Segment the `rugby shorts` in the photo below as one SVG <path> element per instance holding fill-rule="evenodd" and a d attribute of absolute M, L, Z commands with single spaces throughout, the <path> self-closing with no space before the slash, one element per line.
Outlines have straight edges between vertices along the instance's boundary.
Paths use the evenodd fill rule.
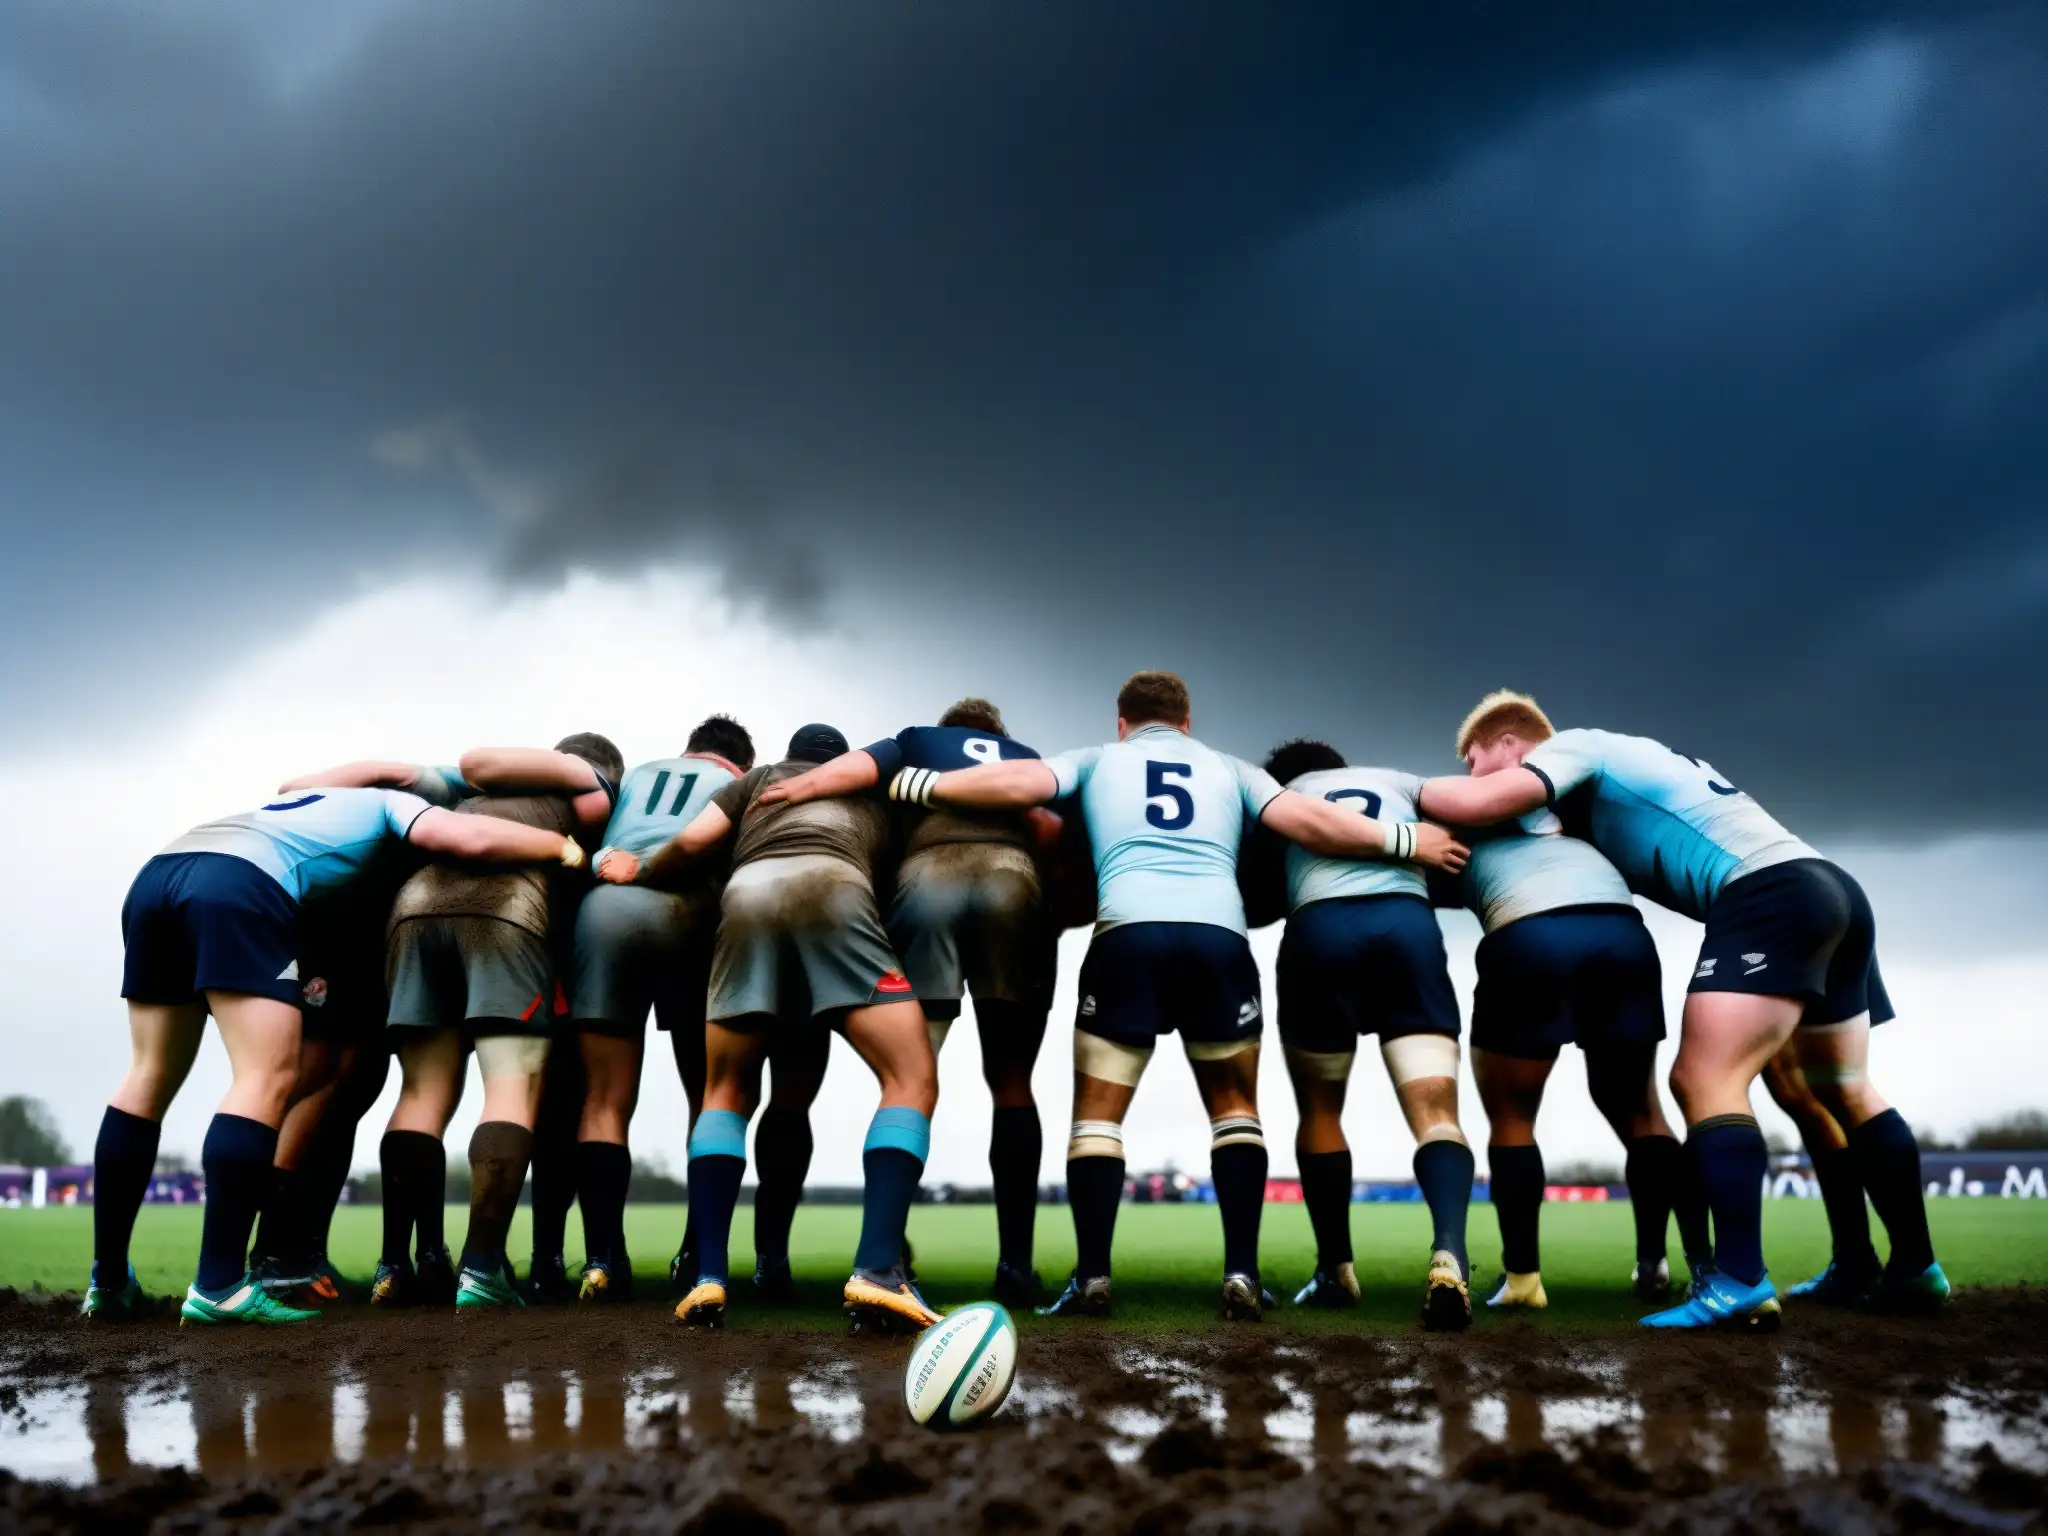
<path fill-rule="evenodd" d="M 1875 1023 L 1893 1016 L 1876 966 L 1874 915 L 1862 887 L 1844 869 L 1824 859 L 1799 859 L 1771 866 L 1730 882 L 1722 889 L 1706 917 L 1704 934 L 1689 992 L 1728 992 L 1789 997 L 1804 1004 L 1803 1024 L 1815 1025 L 1842 1022 L 1869 1011 Z"/>
<path fill-rule="evenodd" d="M 384 923 L 381 913 L 364 922 L 315 911 L 316 902 L 301 907 L 298 928 L 304 1039 L 348 1045 L 371 1042 L 384 1026 L 386 1006 Z"/>
<path fill-rule="evenodd" d="M 1136 922 L 1116 925 L 1093 935 L 1080 972 L 1076 1029 L 1110 1040 L 1148 1048 L 1162 1035 L 1178 1031 L 1185 1042 L 1222 1045 L 1257 1038 L 1263 1028 L 1259 972 L 1244 934 L 1218 925 L 1196 922 Z"/>
<path fill-rule="evenodd" d="M 1035 1002 L 1043 990 L 1044 910 L 1036 863 L 1029 851 L 1002 843 L 940 843 L 906 857 L 899 866 L 895 899 L 887 927 L 890 941 L 929 1019 L 957 1019 L 964 993 L 970 990 L 978 1001 Z"/>
<path fill-rule="evenodd" d="M 387 1019 L 390 1028 L 463 1028 L 473 1035 L 548 1034 L 567 1011 L 566 998 L 556 981 L 547 942 L 520 925 L 502 919 L 475 915 L 442 915 L 404 918 L 391 929 L 387 961 L 389 1000 Z"/>
<path fill-rule="evenodd" d="M 1555 909 L 1520 918 L 1483 937 L 1476 951 L 1477 982 L 1473 1002 L 1472 1044 L 1476 1049 L 1517 1058 L 1554 1060 L 1566 1044 L 1594 1051 L 1604 1046 L 1658 1043 L 1666 1034 L 1659 956 L 1647 926 L 1634 906 L 1593 905 Z"/>
<path fill-rule="evenodd" d="M 248 994 L 298 1006 L 301 1002 L 294 901 L 277 880 L 249 861 L 225 853 L 193 852 L 158 855 L 147 862 L 132 882 L 121 912 L 124 949 L 122 997 L 140 1003 L 178 1005 L 192 1003 L 208 990 Z"/>
<path fill-rule="evenodd" d="M 705 1019 L 726 1022 L 754 1016 L 799 1022 L 864 1006 L 915 1000 L 916 995 L 888 940 L 867 875 L 856 865 L 831 855 L 795 855 L 754 860 L 735 869 L 725 888 L 710 977 Z"/>
<path fill-rule="evenodd" d="M 697 1029 L 701 1034 L 719 917 L 718 895 L 713 889 L 674 893 L 643 887 L 599 884 L 584 897 L 575 921 L 571 1016 L 581 1031 L 637 1040 L 652 1008 L 659 1029 Z"/>
<path fill-rule="evenodd" d="M 1406 893 L 1325 899 L 1303 907 L 1288 917 L 1279 952 L 1277 971 L 1280 1039 L 1289 1049 L 1322 1053 L 1352 1051 L 1359 1036 L 1377 1034 L 1383 1041 L 1423 1032 L 1458 1037 L 1460 1017 L 1438 921 L 1426 900 Z"/>

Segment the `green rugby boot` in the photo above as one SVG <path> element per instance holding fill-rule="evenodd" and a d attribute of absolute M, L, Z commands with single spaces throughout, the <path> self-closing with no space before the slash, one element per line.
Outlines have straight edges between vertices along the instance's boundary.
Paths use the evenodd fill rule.
<path fill-rule="evenodd" d="M 319 1311 L 291 1306 L 272 1296 L 253 1280 L 246 1277 L 220 1294 L 209 1296 L 194 1284 L 189 1288 L 180 1310 L 180 1327 L 195 1324 L 210 1326 L 239 1324 L 271 1326 L 305 1323 L 320 1318 Z"/>

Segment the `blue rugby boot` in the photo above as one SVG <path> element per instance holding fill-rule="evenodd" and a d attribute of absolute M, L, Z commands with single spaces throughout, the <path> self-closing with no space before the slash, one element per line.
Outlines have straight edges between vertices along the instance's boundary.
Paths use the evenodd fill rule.
<path fill-rule="evenodd" d="M 1844 1307 L 1854 1306 L 1862 1301 L 1879 1278 L 1875 1271 L 1855 1272 L 1846 1270 L 1833 1259 L 1820 1273 L 1788 1289 L 1786 1296 L 1788 1300 L 1809 1301 L 1817 1304 Z"/>
<path fill-rule="evenodd" d="M 1745 1285 L 1717 1269 L 1699 1274 L 1690 1290 L 1687 1299 L 1678 1306 L 1642 1317 L 1640 1326 L 1673 1329 L 1721 1328 L 1774 1333 L 1782 1321 L 1782 1310 L 1774 1287 L 1766 1274 L 1754 1285 Z"/>

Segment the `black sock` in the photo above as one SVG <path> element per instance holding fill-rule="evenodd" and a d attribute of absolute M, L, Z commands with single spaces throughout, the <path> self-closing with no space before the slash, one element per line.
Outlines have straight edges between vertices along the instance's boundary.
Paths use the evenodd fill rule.
<path fill-rule="evenodd" d="M 420 1231 L 418 1251 L 423 1252 L 441 1245 L 438 1215 L 445 1200 L 446 1161 L 444 1144 L 437 1138 L 420 1131 L 387 1131 L 379 1145 L 383 1207 L 382 1262 L 398 1265 L 408 1263 L 415 1227 Z M 428 1235 L 427 1212 L 436 1213 L 431 1241 Z"/>
<path fill-rule="evenodd" d="M 1881 1265 L 1872 1242 L 1863 1185 L 1859 1175 L 1855 1150 L 1848 1147 L 1808 1149 L 1830 1229 L 1833 1262 L 1850 1278 L 1876 1276 Z"/>
<path fill-rule="evenodd" d="M 1532 1145 L 1489 1145 L 1490 1193 L 1500 1231 L 1503 1269 L 1511 1273 L 1524 1274 L 1540 1270 L 1539 1227 L 1546 1177 L 1540 1146 Z"/>
<path fill-rule="evenodd" d="M 258 1211 L 270 1187 L 278 1130 L 246 1117 L 217 1113 L 209 1126 L 201 1151 L 205 1193 L 200 1255 L 196 1282 L 201 1291 L 219 1291 L 237 1284 L 246 1272 L 250 1234 Z"/>
<path fill-rule="evenodd" d="M 1685 1159 L 1684 1147 L 1670 1135 L 1649 1135 L 1630 1139 L 1626 1145 L 1625 1178 L 1630 1194 L 1636 1241 L 1636 1261 L 1650 1267 L 1667 1258 L 1670 1219 Z"/>
<path fill-rule="evenodd" d="M 1090 1156 L 1068 1159 L 1067 1168 L 1069 1199 L 1076 1240 L 1076 1276 L 1082 1280 L 1109 1276 L 1114 1231 L 1125 1182 L 1125 1160 L 1119 1157 Z"/>
<path fill-rule="evenodd" d="M 1683 1155 L 1674 1166 L 1672 1177 L 1673 1213 L 1680 1236 L 1682 1250 L 1689 1269 L 1696 1272 L 1712 1261 L 1714 1250 L 1710 1209 L 1705 1186 L 1698 1164 L 1682 1142 L 1679 1149 Z"/>
<path fill-rule="evenodd" d="M 1469 1277 L 1470 1269 L 1466 1243 L 1468 1213 L 1474 1179 L 1475 1159 L 1469 1146 L 1462 1141 L 1438 1140 L 1419 1145 L 1413 1159 L 1413 1169 L 1433 1219 L 1432 1250 L 1449 1252 L 1458 1262 L 1461 1272 Z"/>
<path fill-rule="evenodd" d="M 325 1260 L 332 1220 L 348 1181 L 352 1167 L 354 1146 L 354 1129 L 352 1125 L 335 1127 L 334 1133 L 317 1141 L 313 1150 L 314 1162 L 308 1173 L 306 1211 L 300 1234 L 309 1255 Z"/>
<path fill-rule="evenodd" d="M 528 1171 L 533 1145 L 533 1132 L 512 1122 L 482 1121 L 473 1133 L 469 1148 L 472 1182 L 469 1222 L 461 1258 L 462 1267 L 481 1273 L 498 1274 L 506 1265 L 506 1239 Z"/>
<path fill-rule="evenodd" d="M 1261 1141 L 1236 1141 L 1211 1148 L 1212 1177 L 1223 1228 L 1225 1274 L 1246 1274 L 1256 1283 L 1259 1277 L 1259 1238 L 1269 1163 L 1267 1147 Z"/>
<path fill-rule="evenodd" d="M 1920 1153 L 1912 1131 L 1897 1110 L 1890 1109 L 1849 1130 L 1848 1141 L 1862 1182 L 1891 1241 L 1887 1272 L 1903 1277 L 1915 1276 L 1934 1262 L 1920 1171 Z"/>
<path fill-rule="evenodd" d="M 1713 1220 L 1714 1242 L 1713 1259 L 1717 1268 L 1742 1284 L 1755 1285 L 1766 1273 L 1761 1247 L 1762 1183 L 1768 1171 L 1769 1149 L 1755 1119 L 1747 1115 L 1724 1115 L 1706 1119 L 1689 1131 L 1688 1149 L 1700 1175 Z"/>
<path fill-rule="evenodd" d="M 1043 1152 L 1043 1133 L 1039 1110 L 1034 1106 L 995 1107 L 988 1155 L 998 1224 L 999 1260 L 1023 1271 L 1030 1271 L 1034 1246 L 1039 1171 Z"/>
<path fill-rule="evenodd" d="M 108 1106 L 104 1112 L 94 1152 L 93 1224 L 94 1238 L 93 1284 L 119 1289 L 125 1282 L 132 1230 L 153 1171 L 161 1133 L 160 1123 Z"/>
<path fill-rule="evenodd" d="M 577 1195 L 583 1214 L 586 1259 L 623 1267 L 628 1264 L 623 1233 L 623 1217 L 632 1170 L 631 1153 L 625 1145 L 601 1141 L 587 1140 L 577 1143 Z"/>
<path fill-rule="evenodd" d="M 1353 1167 L 1351 1152 L 1346 1148 L 1331 1152 L 1298 1154 L 1300 1182 L 1316 1242 L 1318 1269 L 1334 1272 L 1341 1264 L 1351 1262 L 1354 1256 L 1350 1226 Z"/>
<path fill-rule="evenodd" d="M 302 1257 L 297 1240 L 297 1230 L 302 1222 L 306 1180 L 300 1170 L 273 1167 L 263 1206 L 259 1214 L 249 1256 L 250 1267 L 272 1259 L 295 1260 Z"/>
<path fill-rule="evenodd" d="M 532 1141 L 531 1252 L 534 1266 L 564 1258 L 567 1213 L 577 1197 L 579 1180 L 578 1135 L 584 1084 L 580 1054 L 574 1048 L 550 1051 Z"/>
<path fill-rule="evenodd" d="M 794 1214 L 801 1201 L 814 1147 L 813 1133 L 808 1112 L 779 1109 L 771 1104 L 761 1115 L 754 1142 L 757 1188 L 754 1203 L 754 1246 L 757 1259 L 787 1263 Z"/>

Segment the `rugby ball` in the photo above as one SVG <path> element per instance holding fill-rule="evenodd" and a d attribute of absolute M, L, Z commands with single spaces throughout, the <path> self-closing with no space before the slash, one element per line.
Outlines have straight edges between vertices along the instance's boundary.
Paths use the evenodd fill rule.
<path fill-rule="evenodd" d="M 906 1372 L 904 1394 L 910 1417 L 920 1424 L 939 1430 L 963 1428 L 996 1412 L 1013 1384 L 1017 1347 L 1016 1327 L 1008 1311 L 996 1302 L 979 1302 L 958 1308 L 920 1334 L 914 1342 Z"/>

